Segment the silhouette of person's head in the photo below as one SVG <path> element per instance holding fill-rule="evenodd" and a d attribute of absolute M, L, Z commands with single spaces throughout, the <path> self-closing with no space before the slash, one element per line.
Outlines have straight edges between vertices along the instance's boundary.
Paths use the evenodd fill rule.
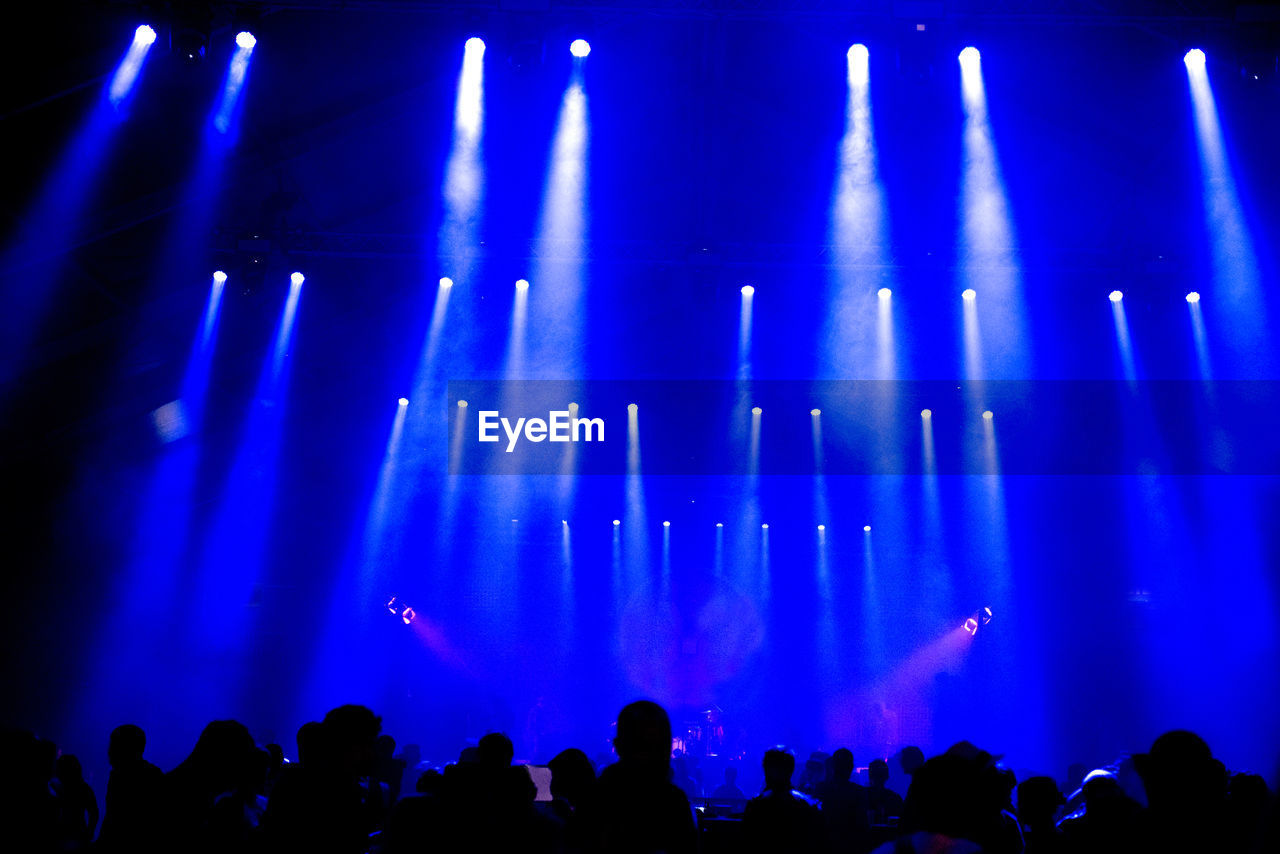
<path fill-rule="evenodd" d="M 376 753 L 379 759 L 386 760 L 390 760 L 395 753 L 396 743 L 395 739 L 390 735 L 385 733 L 378 736 L 375 742 Z"/>
<path fill-rule="evenodd" d="M 869 781 L 872 786 L 877 786 L 881 787 L 886 784 L 890 776 L 888 763 L 883 759 L 875 759 L 870 764 L 868 770 Z"/>
<path fill-rule="evenodd" d="M 280 768 L 284 763 L 284 755 L 282 746 L 275 743 L 269 743 L 265 748 L 268 757 L 269 767 L 272 769 Z"/>
<path fill-rule="evenodd" d="M 669 769 L 672 745 L 671 726 L 667 713 L 659 704 L 650 701 L 642 700 L 631 703 L 621 710 L 618 716 L 614 747 L 620 761 L 630 764 L 645 765 Z"/>
<path fill-rule="evenodd" d="M 55 759 L 54 770 L 54 776 L 65 783 L 71 783 L 83 781 L 83 774 L 81 764 L 77 757 L 71 754 L 64 754 Z"/>
<path fill-rule="evenodd" d="M 848 748 L 839 748 L 832 753 L 830 764 L 832 779 L 839 781 L 848 781 L 851 777 L 855 767 L 854 756 Z"/>
<path fill-rule="evenodd" d="M 550 787 L 552 796 L 566 801 L 576 806 L 596 781 L 595 769 L 586 754 L 577 748 L 569 748 L 558 754 L 547 763 L 552 775 Z"/>
<path fill-rule="evenodd" d="M 326 744 L 332 758 L 334 770 L 345 776 L 357 777 L 369 775 L 374 770 L 376 740 L 381 727 L 381 719 L 366 707 L 358 705 L 344 705 L 329 711 L 323 721 Z"/>
<path fill-rule="evenodd" d="M 115 767 L 141 760 L 144 752 L 146 740 L 144 731 L 138 726 L 131 724 L 125 724 L 115 728 L 110 735 L 108 749 L 108 759 L 111 766 Z"/>
<path fill-rule="evenodd" d="M 312 721 L 303 724 L 296 733 L 297 752 L 299 764 L 305 768 L 317 768 L 327 763 L 328 759 L 326 732 L 323 723 Z"/>
<path fill-rule="evenodd" d="M 257 748 L 249 731 L 243 724 L 233 720 L 216 720 L 209 723 L 202 732 L 190 755 L 174 771 L 186 784 L 209 793 L 225 792 L 237 787 L 244 778 L 246 764 L 254 761 Z"/>
<path fill-rule="evenodd" d="M 923 766 L 925 761 L 922 749 L 916 746 L 907 746 L 902 748 L 898 755 L 898 759 L 901 769 L 908 775 L 913 775 Z"/>
<path fill-rule="evenodd" d="M 477 746 L 477 760 L 481 766 L 491 769 L 496 769 L 510 766 L 514 757 L 514 746 L 510 738 L 503 733 L 488 733 L 480 739 Z"/>
<path fill-rule="evenodd" d="M 770 749 L 765 752 L 762 762 L 766 789 L 772 791 L 791 791 L 791 781 L 795 767 L 795 757 L 787 751 L 776 749 Z"/>
<path fill-rule="evenodd" d="M 1147 754 L 1140 754 L 1133 757 L 1135 767 L 1144 784 L 1150 805 L 1157 808 L 1180 807 L 1210 796 L 1223 788 L 1220 762 L 1216 767 L 1209 745 L 1197 735 L 1186 730 L 1173 730 L 1158 737 Z"/>
<path fill-rule="evenodd" d="M 1047 776 L 1036 776 L 1019 783 L 1017 787 L 1017 813 L 1020 820 L 1031 829 L 1051 828 L 1059 807 L 1065 803 L 1065 799 L 1054 779 Z"/>

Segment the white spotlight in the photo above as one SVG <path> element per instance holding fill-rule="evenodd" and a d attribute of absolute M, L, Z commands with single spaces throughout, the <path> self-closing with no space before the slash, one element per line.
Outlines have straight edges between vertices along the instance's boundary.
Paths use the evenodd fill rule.
<path fill-rule="evenodd" d="M 864 525 L 864 529 L 863 527 L 864 532 L 868 533 L 872 530 L 870 525 Z"/>
<path fill-rule="evenodd" d="M 887 287 L 881 287 L 877 292 L 878 297 L 883 300 L 884 299 L 888 299 L 892 296 L 892 291 Z"/>
<path fill-rule="evenodd" d="M 439 286 L 443 288 L 451 288 L 454 283 L 452 279 L 448 277 L 441 277 L 439 281 Z"/>
<path fill-rule="evenodd" d="M 300 272 L 293 272 L 290 277 L 291 284 L 295 286 L 300 286 L 305 280 L 305 276 Z"/>
<path fill-rule="evenodd" d="M 723 528 L 723 523 L 719 523 L 719 522 L 715 524 L 717 528 Z"/>
<path fill-rule="evenodd" d="M 486 46 L 484 40 L 478 37 L 472 37 L 467 39 L 464 46 L 464 50 L 469 53 L 479 52 L 483 52 Z"/>
<path fill-rule="evenodd" d="M 620 526 L 620 520 L 616 519 L 611 523 L 615 526 Z"/>
<path fill-rule="evenodd" d="M 629 404 L 627 408 L 629 413 L 633 414 L 637 412 L 638 408 L 637 404 L 631 403 L 633 404 Z"/>
<path fill-rule="evenodd" d="M 256 45 L 256 37 L 251 33 L 247 31 L 242 31 L 236 35 L 235 40 L 237 47 L 243 50 L 252 50 Z"/>
<path fill-rule="evenodd" d="M 820 416 L 822 410 L 815 408 L 810 411 L 811 416 Z"/>
<path fill-rule="evenodd" d="M 403 407 L 407 406 L 409 402 L 407 398 L 401 397 L 398 401 L 399 406 Z"/>
<path fill-rule="evenodd" d="M 457 406 L 460 408 L 465 408 L 468 406 L 468 402 L 464 399 L 457 401 Z"/>
<path fill-rule="evenodd" d="M 993 419 L 993 412 L 989 410 L 985 410 L 982 414 L 983 419 L 989 421 Z"/>
<path fill-rule="evenodd" d="M 769 526 L 768 523 L 763 523 L 761 527 L 766 530 L 770 527 Z"/>
<path fill-rule="evenodd" d="M 962 67 L 967 70 L 975 69 L 980 64 L 980 53 L 977 48 L 970 46 L 963 49 L 959 55 L 959 60 Z"/>
<path fill-rule="evenodd" d="M 1120 302 L 1122 300 L 1123 296 L 1122 292 L 1118 290 L 1114 290 L 1110 292 L 1108 297 L 1111 302 L 1116 303 Z"/>
<path fill-rule="evenodd" d="M 927 420 L 931 418 L 932 414 L 931 409 L 925 408 L 927 409 L 922 409 L 920 414 L 923 419 Z"/>
<path fill-rule="evenodd" d="M 1184 62 L 1188 68 L 1204 68 L 1206 57 L 1203 51 L 1198 48 L 1193 48 L 1184 55 Z"/>
<path fill-rule="evenodd" d="M 524 279 L 519 279 L 515 282 L 515 286 L 518 291 L 526 291 L 529 287 L 529 282 Z"/>
<path fill-rule="evenodd" d="M 220 270 L 213 272 L 212 277 L 214 281 L 219 284 L 224 284 L 227 279 L 227 274 Z"/>
<path fill-rule="evenodd" d="M 756 406 L 751 409 L 752 414 L 758 416 L 762 414 L 762 410 L 760 406 Z"/>
<path fill-rule="evenodd" d="M 857 43 L 848 48 L 847 57 L 850 61 L 859 62 L 866 62 L 869 57 L 869 52 L 866 46 Z"/>
<path fill-rule="evenodd" d="M 825 531 L 825 525 L 820 524 L 817 526 L 817 530 L 821 532 L 821 531 Z"/>
<path fill-rule="evenodd" d="M 665 528 L 669 528 L 671 524 L 668 520 L 663 522 L 663 527 Z"/>
<path fill-rule="evenodd" d="M 583 58 L 589 55 L 591 49 L 589 44 L 585 39 L 574 39 L 570 46 L 570 51 L 573 56 L 579 58 Z"/>
<path fill-rule="evenodd" d="M 1197 304 L 1200 300 L 1200 296 L 1198 292 L 1193 291 L 1186 294 L 1186 301 L 1191 304 Z"/>
<path fill-rule="evenodd" d="M 150 25 L 143 24 L 136 28 L 134 38 L 134 42 L 142 46 L 147 46 L 153 44 L 157 37 L 154 29 Z"/>
<path fill-rule="evenodd" d="M 972 301 L 976 299 L 976 291 L 971 288 L 967 288 L 962 293 L 962 298 L 967 301 Z"/>
<path fill-rule="evenodd" d="M 741 294 L 744 296 L 749 297 L 753 296 L 754 292 L 754 287 L 750 285 L 744 285 L 741 289 Z"/>

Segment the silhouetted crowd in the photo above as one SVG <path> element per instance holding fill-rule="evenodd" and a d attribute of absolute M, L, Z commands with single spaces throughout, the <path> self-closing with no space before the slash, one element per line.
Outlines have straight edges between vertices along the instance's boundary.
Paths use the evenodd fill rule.
<path fill-rule="evenodd" d="M 691 757 L 673 756 L 671 724 L 664 708 L 641 700 L 620 710 L 613 744 L 617 759 L 599 770 L 583 750 L 565 749 L 543 768 L 514 764 L 513 742 L 500 732 L 486 735 L 444 768 L 425 767 L 410 747 L 400 754 L 371 709 L 344 705 L 298 730 L 296 761 L 289 762 L 278 744 L 259 748 L 243 723 L 215 720 L 205 728 L 188 758 L 166 773 L 145 759 L 145 733 L 135 725 L 120 726 L 111 733 L 108 748 L 110 767 L 103 813 L 76 757 L 25 730 L 4 730 L 0 756 L 0 852 L 329 852 L 347 854 L 444 851 L 615 852 L 638 854 L 733 851 L 904 854 L 1067 854 L 1071 852 L 1280 852 L 1276 800 L 1260 775 L 1229 772 L 1200 737 L 1187 731 L 1168 731 L 1143 752 L 1086 773 L 1078 789 L 1065 795 L 1054 779 L 1041 775 L 1020 781 L 992 755 L 964 741 L 927 760 L 918 748 L 905 748 L 893 757 L 905 784 L 892 789 L 890 762 L 876 758 L 867 769 L 868 786 L 855 782 L 855 759 L 847 748 L 809 757 L 796 780 L 796 758 L 785 749 L 770 749 L 762 756 L 763 790 L 750 799 L 738 788 L 738 766 L 725 766 L 723 783 L 705 794 L 690 770 Z"/>

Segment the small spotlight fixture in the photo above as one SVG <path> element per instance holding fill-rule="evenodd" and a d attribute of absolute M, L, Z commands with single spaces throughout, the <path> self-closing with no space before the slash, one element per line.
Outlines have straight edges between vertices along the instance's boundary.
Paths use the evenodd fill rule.
<path fill-rule="evenodd" d="M 1113 303 L 1119 303 L 1123 298 L 1123 293 L 1118 290 L 1112 290 L 1108 296 L 1109 300 Z"/>
<path fill-rule="evenodd" d="M 859 43 L 855 43 L 847 50 L 847 58 L 852 61 L 866 61 L 869 56 L 869 52 L 866 46 Z"/>
<path fill-rule="evenodd" d="M 529 287 L 529 282 L 525 279 L 521 278 L 523 279 L 519 279 L 515 282 L 515 286 L 518 291 L 526 291 Z"/>
<path fill-rule="evenodd" d="M 589 55 L 591 48 L 589 44 L 586 40 L 580 38 L 572 41 L 570 47 L 570 51 L 573 56 L 577 58 L 584 58 Z"/>
<path fill-rule="evenodd" d="M 485 42 L 481 38 L 473 36 L 467 39 L 464 45 L 464 50 L 467 52 L 483 52 L 486 47 Z"/>
<path fill-rule="evenodd" d="M 976 67 L 980 62 L 980 52 L 976 47 L 968 46 L 961 50 L 958 58 L 963 68 L 971 69 Z"/>
<path fill-rule="evenodd" d="M 974 618 L 969 618 L 964 622 L 963 627 L 964 631 L 972 636 L 976 636 L 977 631 L 979 626 L 978 621 Z"/>
<path fill-rule="evenodd" d="M 398 400 L 398 405 L 402 407 L 406 407 L 409 403 L 408 399 L 404 397 L 400 397 Z"/>
<path fill-rule="evenodd" d="M 869 525 L 864 525 L 863 529 L 865 533 L 869 533 L 871 530 L 871 526 Z"/>
<path fill-rule="evenodd" d="M 439 286 L 442 288 L 451 288 L 454 283 L 452 279 L 448 277 L 441 277 L 439 281 Z"/>
<path fill-rule="evenodd" d="M 144 47 L 150 45 L 155 42 L 157 35 L 155 30 L 150 25 L 142 24 L 135 29 L 134 42 Z"/>
<path fill-rule="evenodd" d="M 620 525 L 620 520 L 616 519 L 614 519 L 612 523 L 615 527 Z"/>
<path fill-rule="evenodd" d="M 878 297 L 883 300 L 891 298 L 892 292 L 888 287 L 881 287 L 877 292 Z"/>
<path fill-rule="evenodd" d="M 1200 293 L 1193 291 L 1187 294 L 1185 298 L 1189 304 L 1197 304 L 1200 300 Z"/>
<path fill-rule="evenodd" d="M 218 270 L 213 273 L 212 277 L 214 282 L 218 284 L 224 284 L 227 280 L 227 275 L 224 271 Z"/>
<path fill-rule="evenodd" d="M 816 529 L 820 532 L 824 532 L 825 530 L 825 525 L 821 524 L 819 524 Z"/>
<path fill-rule="evenodd" d="M 971 302 L 976 299 L 976 292 L 973 288 L 968 288 L 963 291 L 961 295 L 964 300 Z"/>
<path fill-rule="evenodd" d="M 742 295 L 745 297 L 749 297 L 753 296 L 755 288 L 751 285 L 744 285 L 740 290 Z"/>
<path fill-rule="evenodd" d="M 671 524 L 670 521 L 664 521 L 663 523 L 663 527 L 665 528 L 669 528 Z"/>
<path fill-rule="evenodd" d="M 302 285 L 305 280 L 305 276 L 300 272 L 293 272 L 290 277 L 291 284 L 296 287 Z"/>
<path fill-rule="evenodd" d="M 922 419 L 926 420 L 931 419 L 932 413 L 930 409 L 926 408 L 921 410 L 920 414 Z"/>
<path fill-rule="evenodd" d="M 817 408 L 813 408 L 810 412 L 811 416 L 817 417 L 821 415 L 821 410 Z"/>
<path fill-rule="evenodd" d="M 758 416 L 762 414 L 762 408 L 758 406 L 754 406 L 751 411 L 754 416 Z"/>
<path fill-rule="evenodd" d="M 464 409 L 468 406 L 468 402 L 464 399 L 460 399 L 457 403 L 458 408 L 462 408 Z"/>
<path fill-rule="evenodd" d="M 638 407 L 636 403 L 632 403 L 627 406 L 629 414 L 634 414 L 638 412 Z"/>
<path fill-rule="evenodd" d="M 1184 62 L 1188 68 L 1204 68 L 1206 59 L 1205 53 L 1200 48 L 1194 48 L 1187 51 L 1184 57 Z"/>
<path fill-rule="evenodd" d="M 247 51 L 252 50 L 256 45 L 256 37 L 251 33 L 247 31 L 240 31 L 235 38 L 235 43 L 239 49 Z"/>
<path fill-rule="evenodd" d="M 768 523 L 762 523 L 761 527 L 764 530 L 770 529 Z"/>
<path fill-rule="evenodd" d="M 987 410 L 982 413 L 982 418 L 987 421 L 993 420 L 993 411 Z"/>

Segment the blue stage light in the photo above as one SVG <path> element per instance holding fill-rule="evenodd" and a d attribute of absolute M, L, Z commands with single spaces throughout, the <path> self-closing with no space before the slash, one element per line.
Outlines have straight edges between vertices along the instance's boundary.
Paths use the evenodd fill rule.
<path fill-rule="evenodd" d="M 216 283 L 221 284 L 225 283 L 227 279 L 227 274 L 220 270 L 213 273 L 213 279 Z"/>
<path fill-rule="evenodd" d="M 452 287 L 453 283 L 452 279 L 448 277 L 442 277 L 439 281 L 439 286 L 443 288 L 448 288 Z"/>
<path fill-rule="evenodd" d="M 291 274 L 290 280 L 292 285 L 299 286 L 305 281 L 305 276 L 300 272 L 295 272 Z"/>
<path fill-rule="evenodd" d="M 663 527 L 666 528 L 670 527 L 671 523 L 668 521 L 664 521 L 663 523 Z"/>
<path fill-rule="evenodd" d="M 153 44 L 157 36 L 155 31 L 151 26 L 143 24 L 137 27 L 135 31 L 134 42 L 139 45 L 146 46 Z"/>
<path fill-rule="evenodd" d="M 398 401 L 399 406 L 403 407 L 408 405 L 409 402 L 407 398 L 401 397 Z"/>
<path fill-rule="evenodd" d="M 877 292 L 878 297 L 882 299 L 887 299 L 891 297 L 892 293 L 891 289 L 885 287 L 881 287 Z"/>
<path fill-rule="evenodd" d="M 1189 292 L 1186 296 L 1186 300 L 1188 303 L 1195 304 L 1200 301 L 1200 297 L 1199 292 Z"/>
<path fill-rule="evenodd" d="M 235 40 L 237 47 L 243 50 L 252 50 L 256 45 L 256 37 L 251 33 L 247 31 L 241 31 L 236 35 Z"/>
<path fill-rule="evenodd" d="M 486 47 L 485 42 L 480 37 L 470 37 L 465 43 L 464 48 L 466 52 L 483 52 Z"/>
<path fill-rule="evenodd" d="M 589 43 L 583 39 L 575 39 L 570 46 L 570 51 L 573 56 L 579 58 L 584 58 L 589 54 L 591 49 Z"/>
<path fill-rule="evenodd" d="M 1114 303 L 1118 303 L 1122 300 L 1123 296 L 1122 292 L 1118 290 L 1114 290 L 1109 293 L 1109 300 Z"/>
<path fill-rule="evenodd" d="M 989 410 L 985 410 L 982 414 L 983 419 L 989 421 L 993 419 L 993 412 Z"/>
<path fill-rule="evenodd" d="M 1203 68 L 1205 64 L 1206 57 L 1203 51 L 1198 48 L 1193 48 L 1184 55 L 1184 62 L 1188 68 L 1198 67 Z"/>
<path fill-rule="evenodd" d="M 866 46 L 859 43 L 853 45 L 848 49 L 847 56 L 849 61 L 863 63 L 867 61 L 869 57 L 869 52 Z"/>
<path fill-rule="evenodd" d="M 520 291 L 526 291 L 529 287 L 529 282 L 524 279 L 518 279 L 515 284 L 516 289 Z"/>
<path fill-rule="evenodd" d="M 969 70 L 975 69 L 980 62 L 980 53 L 977 48 L 970 46 L 963 49 L 959 54 L 959 58 L 962 68 Z"/>
<path fill-rule="evenodd" d="M 970 288 L 966 289 L 962 292 L 962 298 L 967 301 L 972 301 L 976 299 L 976 291 Z"/>
<path fill-rule="evenodd" d="M 616 519 L 611 523 L 615 526 L 620 526 L 620 520 Z"/>
<path fill-rule="evenodd" d="M 749 297 L 753 296 L 754 292 L 754 287 L 750 285 L 746 285 L 741 288 L 741 292 L 743 296 Z"/>

